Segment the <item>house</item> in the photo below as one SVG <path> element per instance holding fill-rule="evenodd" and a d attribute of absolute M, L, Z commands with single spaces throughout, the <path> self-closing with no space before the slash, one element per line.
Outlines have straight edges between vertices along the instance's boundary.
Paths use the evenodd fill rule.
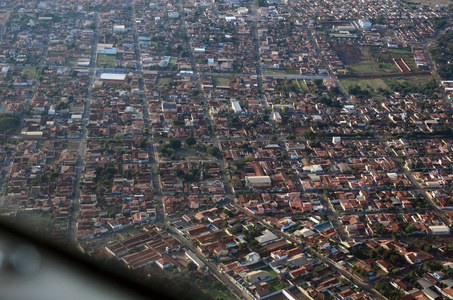
<path fill-rule="evenodd" d="M 313 268 L 314 267 L 310 264 L 308 264 L 306 265 L 301 267 L 293 270 L 289 272 L 291 278 L 295 278 L 300 277 L 309 273 Z"/>
<path fill-rule="evenodd" d="M 279 240 L 279 238 L 274 234 L 268 230 L 265 230 L 262 234 L 261 236 L 255 237 L 255 241 L 256 239 L 260 244 L 261 245 L 265 245 L 273 242 Z"/>
<path fill-rule="evenodd" d="M 434 226 L 429 226 L 429 227 L 431 234 L 436 235 L 445 235 L 450 234 L 450 230 L 448 226 L 444 225 L 435 225 L 437 226 L 432 225 Z"/>
<path fill-rule="evenodd" d="M 426 296 L 427 297 L 431 300 L 435 300 L 442 299 L 442 297 L 431 289 L 427 288 L 423 289 L 422 291 Z"/>
<path fill-rule="evenodd" d="M 188 258 L 189 259 L 199 268 L 203 268 L 205 265 L 196 255 L 196 254 L 189 250 L 185 252 L 185 254 Z"/>
<path fill-rule="evenodd" d="M 395 267 L 392 264 L 384 260 L 377 260 L 376 263 L 377 266 L 387 273 L 388 273 Z"/>
<path fill-rule="evenodd" d="M 252 188 L 257 188 L 259 189 L 271 187 L 271 178 L 268 176 L 245 176 L 245 178 L 246 186 Z"/>
<path fill-rule="evenodd" d="M 247 266 L 250 265 L 254 264 L 260 261 L 261 259 L 260 255 L 255 252 L 251 252 L 244 257 L 245 261 L 244 260 L 243 265 Z"/>
<path fill-rule="evenodd" d="M 233 100 L 231 101 L 232 107 L 232 108 L 234 112 L 239 114 L 242 113 L 242 109 L 238 101 L 233 101 Z"/>
<path fill-rule="evenodd" d="M 177 111 L 177 107 L 176 103 L 163 101 L 162 104 L 162 110 L 163 112 L 176 113 Z"/>
<path fill-rule="evenodd" d="M 243 274 L 243 277 L 249 281 L 251 283 L 249 284 L 254 284 L 270 279 L 271 277 L 269 272 L 262 270 L 256 270 L 258 271 L 254 271 Z"/>

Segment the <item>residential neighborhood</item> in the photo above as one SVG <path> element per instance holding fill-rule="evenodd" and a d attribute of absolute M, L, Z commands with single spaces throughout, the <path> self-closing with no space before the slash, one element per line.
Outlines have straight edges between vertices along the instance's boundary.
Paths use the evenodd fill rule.
<path fill-rule="evenodd" d="M 194 0 L 20 1 L 5 0 L 0 5 L 0 213 L 16 226 L 37 231 L 43 238 L 81 252 L 95 262 L 127 272 L 144 281 L 158 277 L 167 279 L 169 291 L 180 282 L 194 285 L 194 292 L 208 299 L 338 299 L 453 299 L 453 105 L 453 5 L 444 0 L 412 2 L 401 0 L 370 1 L 240 0 L 198 1 Z"/>

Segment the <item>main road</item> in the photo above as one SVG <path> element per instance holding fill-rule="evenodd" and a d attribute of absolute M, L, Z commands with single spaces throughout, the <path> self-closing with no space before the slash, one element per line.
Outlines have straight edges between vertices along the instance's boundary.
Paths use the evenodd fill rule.
<path fill-rule="evenodd" d="M 71 212 L 70 220 L 68 226 L 68 237 L 70 242 L 77 243 L 76 234 L 77 213 L 80 209 L 80 184 L 82 171 L 85 165 L 84 156 L 87 138 L 87 127 L 89 116 L 89 110 L 91 99 L 92 88 L 97 55 L 96 56 L 98 37 L 98 16 L 95 12 L 94 17 L 95 28 L 94 32 L 91 52 L 90 71 L 88 75 L 89 77 L 87 94 L 86 96 L 82 121 L 82 133 L 78 150 L 78 160 L 75 168 L 74 185 L 74 193 L 72 199 L 73 206 Z"/>

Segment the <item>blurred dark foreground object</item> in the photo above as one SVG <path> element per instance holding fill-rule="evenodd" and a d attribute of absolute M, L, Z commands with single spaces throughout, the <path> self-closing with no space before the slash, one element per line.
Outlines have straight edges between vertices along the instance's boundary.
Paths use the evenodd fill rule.
<path fill-rule="evenodd" d="M 31 299 L 38 300 L 51 300 L 55 299 L 76 300 L 84 299 L 105 300 L 125 299 L 129 300 L 140 299 L 171 299 L 159 291 L 153 290 L 135 281 L 120 274 L 116 271 L 102 268 L 81 255 L 53 244 L 49 241 L 41 239 L 38 234 L 33 234 L 14 227 L 0 218 L 0 299 L 5 300 Z"/>

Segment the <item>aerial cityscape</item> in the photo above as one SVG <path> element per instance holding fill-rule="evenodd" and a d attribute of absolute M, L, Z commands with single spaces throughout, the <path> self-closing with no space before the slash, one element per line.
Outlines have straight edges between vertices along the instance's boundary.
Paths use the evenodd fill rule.
<path fill-rule="evenodd" d="M 37 231 L 43 238 L 76 250 L 103 266 L 119 269 L 175 298 L 196 299 L 342 300 L 347 299 L 432 300 L 453 298 L 453 3 L 449 0 L 313 0 L 130 0 L 60 1 L 4 0 L 0 5 L 0 215 L 17 226 Z"/>

